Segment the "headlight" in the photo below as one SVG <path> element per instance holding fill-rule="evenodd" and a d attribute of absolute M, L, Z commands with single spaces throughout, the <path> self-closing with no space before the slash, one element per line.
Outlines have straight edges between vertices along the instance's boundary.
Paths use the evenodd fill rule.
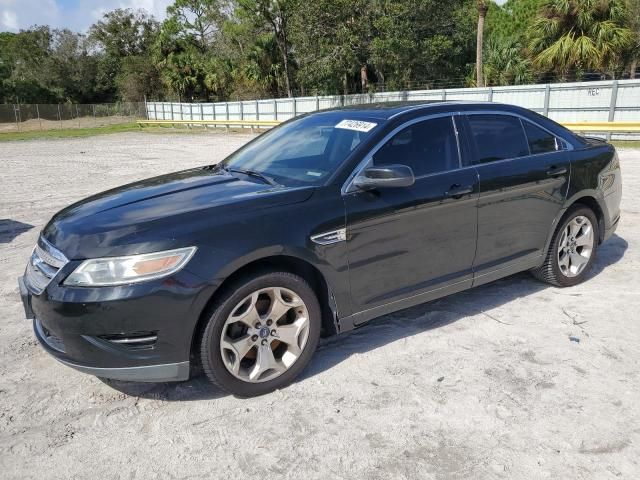
<path fill-rule="evenodd" d="M 121 257 L 111 257 L 85 260 L 65 279 L 64 284 L 75 286 L 110 286 L 141 282 L 168 276 L 178 271 L 186 265 L 196 251 L 196 246 L 172 250 Z"/>

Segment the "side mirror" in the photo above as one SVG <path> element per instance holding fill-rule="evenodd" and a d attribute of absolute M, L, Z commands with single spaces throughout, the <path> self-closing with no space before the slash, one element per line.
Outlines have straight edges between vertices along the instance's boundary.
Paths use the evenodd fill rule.
<path fill-rule="evenodd" d="M 396 164 L 379 167 L 369 167 L 363 170 L 353 181 L 353 185 L 362 190 L 367 190 L 375 188 L 396 187 L 406 187 L 415 184 L 415 178 L 411 167 L 404 165 Z"/>

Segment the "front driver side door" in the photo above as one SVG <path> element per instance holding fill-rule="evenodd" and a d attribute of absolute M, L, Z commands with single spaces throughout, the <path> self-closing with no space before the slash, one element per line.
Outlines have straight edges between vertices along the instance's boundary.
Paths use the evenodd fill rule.
<path fill-rule="evenodd" d="M 468 288 L 472 282 L 472 268 L 476 246 L 477 225 L 478 177 L 474 167 L 462 168 L 456 125 L 452 114 L 433 118 L 414 120 L 391 132 L 371 154 L 367 165 L 380 166 L 392 164 L 409 165 L 414 171 L 415 183 L 410 187 L 384 188 L 365 191 L 350 187 L 344 195 L 347 220 L 347 241 L 349 260 L 349 273 L 353 311 L 360 312 L 414 297 L 416 304 L 429 299 L 423 296 L 447 286 L 457 290 Z"/>

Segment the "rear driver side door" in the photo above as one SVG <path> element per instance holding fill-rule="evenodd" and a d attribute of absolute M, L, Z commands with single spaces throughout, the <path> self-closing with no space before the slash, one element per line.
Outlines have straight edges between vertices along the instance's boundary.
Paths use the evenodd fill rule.
<path fill-rule="evenodd" d="M 525 118 L 507 113 L 489 112 L 476 113 L 471 112 L 466 115 L 465 129 L 473 151 L 474 162 L 480 179 L 480 194 L 478 206 L 478 236 L 477 251 L 474 267 L 475 276 L 474 286 L 539 264 L 550 232 L 566 198 L 569 183 L 570 159 L 563 142 L 541 127 Z"/>

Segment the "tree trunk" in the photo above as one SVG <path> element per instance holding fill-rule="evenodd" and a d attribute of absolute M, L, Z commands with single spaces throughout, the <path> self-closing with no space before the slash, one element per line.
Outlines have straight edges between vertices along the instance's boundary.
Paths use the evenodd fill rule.
<path fill-rule="evenodd" d="M 488 8 L 484 0 L 478 0 L 478 15 L 477 38 L 476 65 L 477 87 L 484 87 L 483 60 L 483 42 L 484 24 L 486 15 Z"/>
<path fill-rule="evenodd" d="M 360 71 L 362 93 L 366 93 L 368 89 L 368 82 L 367 67 L 366 65 L 362 65 Z"/>
<path fill-rule="evenodd" d="M 285 84 L 287 92 L 287 95 L 290 99 L 293 95 L 292 94 L 291 86 L 290 75 L 288 60 L 288 53 L 285 48 L 283 52 L 282 51 L 285 80 Z"/>
<path fill-rule="evenodd" d="M 636 77 L 636 72 L 638 65 L 638 58 L 634 58 L 631 63 L 630 68 L 630 79 L 635 79 Z"/>
<path fill-rule="evenodd" d="M 283 14 L 279 16 L 273 16 L 269 18 L 275 35 L 276 43 L 282 57 L 285 81 L 285 86 L 287 93 L 288 98 L 292 97 L 291 81 L 288 57 L 289 50 L 287 34 L 287 21 Z"/>

